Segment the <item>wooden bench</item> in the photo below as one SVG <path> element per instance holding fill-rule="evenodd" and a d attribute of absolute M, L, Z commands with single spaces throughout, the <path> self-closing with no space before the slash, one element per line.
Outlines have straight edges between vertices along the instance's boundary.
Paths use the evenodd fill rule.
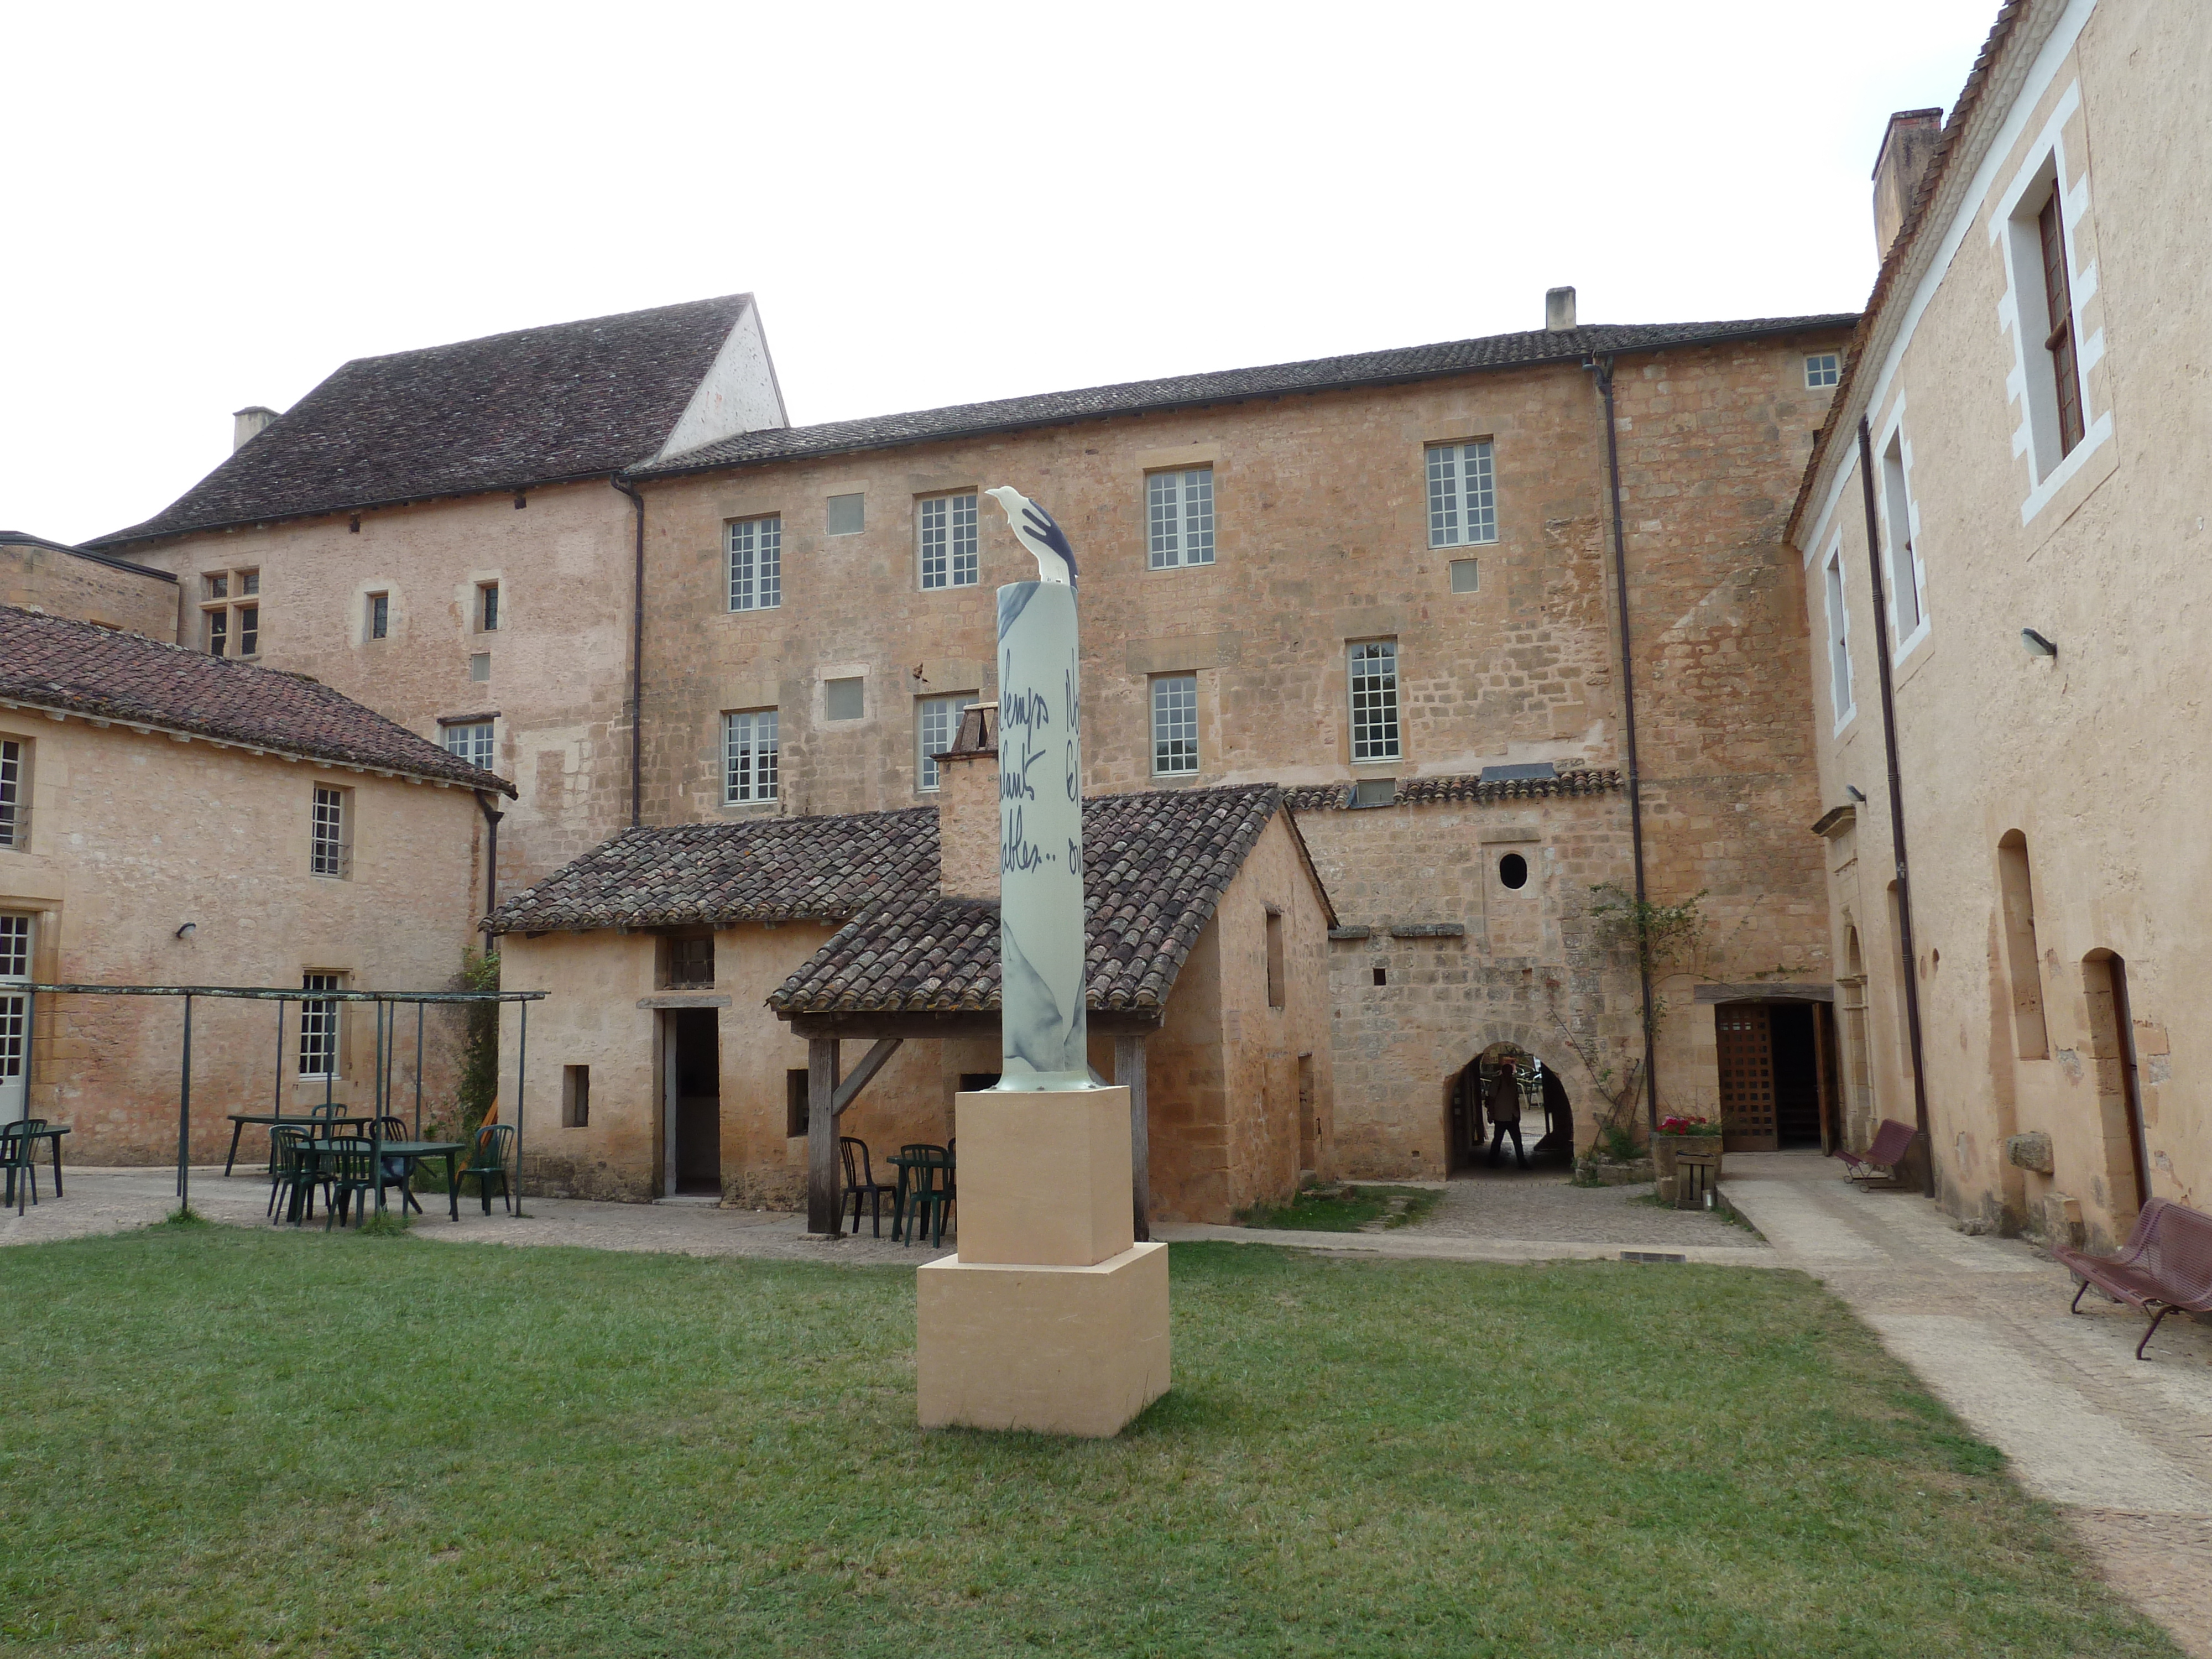
<path fill-rule="evenodd" d="M 1853 1153 L 1839 1146 L 1829 1155 L 1843 1159 L 1849 1170 L 1849 1178 L 1855 1181 L 1898 1180 L 1896 1170 L 1909 1152 L 1915 1135 L 1912 1126 L 1887 1119 L 1880 1124 L 1873 1145 L 1863 1153 Z"/>
<path fill-rule="evenodd" d="M 2077 1313 L 2082 1295 L 2093 1285 L 2106 1296 L 2150 1315 L 2150 1323 L 2136 1349 L 2136 1358 L 2143 1360 L 2148 1342 L 2166 1315 L 2177 1310 L 2201 1313 L 2212 1311 L 2212 1216 L 2168 1200 L 2152 1198 L 2143 1206 L 2119 1255 L 2109 1257 L 2091 1256 L 2063 1244 L 2052 1247 L 2051 1255 L 2081 1280 L 2069 1310 Z"/>

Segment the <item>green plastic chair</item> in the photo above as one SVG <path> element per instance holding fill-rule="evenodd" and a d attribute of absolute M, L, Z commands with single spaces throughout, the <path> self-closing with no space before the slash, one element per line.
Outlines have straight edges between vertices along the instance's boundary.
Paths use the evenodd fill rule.
<path fill-rule="evenodd" d="M 273 1126 L 270 1130 L 270 1189 L 267 1213 L 273 1220 L 277 1214 L 280 1197 L 284 1200 L 286 1214 L 296 1223 L 310 1215 L 317 1182 L 315 1157 L 307 1146 L 312 1132 L 305 1127 Z"/>
<path fill-rule="evenodd" d="M 26 1194 L 33 1206 L 38 1201 L 35 1158 L 40 1133 L 47 1127 L 45 1120 L 29 1118 L 0 1126 L 0 1170 L 5 1171 L 5 1200 L 15 1202 L 19 1215 L 24 1213 Z"/>
<path fill-rule="evenodd" d="M 376 1191 L 383 1178 L 376 1166 L 374 1143 L 368 1139 L 349 1137 L 331 1140 L 316 1151 L 319 1164 L 317 1177 L 325 1188 L 326 1203 L 325 1231 L 350 1207 L 352 1225 L 359 1225 L 368 1206 L 368 1194 Z"/>
<path fill-rule="evenodd" d="M 468 1164 L 457 1172 L 456 1191 L 465 1191 L 465 1183 L 471 1176 L 477 1178 L 484 1215 L 490 1214 L 491 1182 L 497 1180 L 507 1213 L 514 1213 L 514 1190 L 509 1171 L 515 1132 L 512 1126 L 494 1123 L 478 1130 Z"/>
<path fill-rule="evenodd" d="M 902 1193 L 895 1202 L 894 1235 L 910 1246 L 925 1229 L 931 1232 L 933 1248 L 941 1245 L 945 1211 L 952 1201 L 952 1157 L 947 1148 L 927 1143 L 911 1143 L 902 1146 Z"/>

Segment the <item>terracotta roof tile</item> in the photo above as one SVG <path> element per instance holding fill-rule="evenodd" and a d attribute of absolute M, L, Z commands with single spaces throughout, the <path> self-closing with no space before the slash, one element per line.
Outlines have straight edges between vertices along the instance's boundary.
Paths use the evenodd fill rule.
<path fill-rule="evenodd" d="M 1473 802 L 1484 803 L 1522 799 L 1596 795 L 1622 787 L 1621 775 L 1616 769 L 1585 769 L 1562 773 L 1554 777 L 1487 780 L 1476 774 L 1398 780 L 1395 805 Z M 1294 812 L 1351 810 L 1353 787 L 1346 783 L 1304 787 L 1285 792 L 1285 802 Z"/>

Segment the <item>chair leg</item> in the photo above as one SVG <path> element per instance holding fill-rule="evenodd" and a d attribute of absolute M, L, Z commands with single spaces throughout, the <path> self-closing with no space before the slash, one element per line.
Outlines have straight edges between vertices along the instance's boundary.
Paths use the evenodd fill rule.
<path fill-rule="evenodd" d="M 2164 1318 L 2172 1309 L 2169 1306 L 2162 1306 L 2154 1314 L 2144 1335 L 2136 1350 L 2136 1357 L 2139 1361 L 2146 1358 L 2145 1350 L 2148 1341 Z"/>
<path fill-rule="evenodd" d="M 2085 1279 L 2080 1282 L 2069 1309 L 2070 1313 L 2078 1314 L 2080 1303 L 2089 1286 L 2089 1282 Z"/>

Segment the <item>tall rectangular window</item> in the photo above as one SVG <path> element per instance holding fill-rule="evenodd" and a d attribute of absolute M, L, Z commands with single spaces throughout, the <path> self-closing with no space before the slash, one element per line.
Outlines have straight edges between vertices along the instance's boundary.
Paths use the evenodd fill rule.
<path fill-rule="evenodd" d="M 947 696 L 918 700 L 916 719 L 917 746 L 917 787 L 923 791 L 934 791 L 941 786 L 940 769 L 934 757 L 951 749 L 957 737 L 961 712 L 975 696 L 972 692 Z"/>
<path fill-rule="evenodd" d="M 0 978 L 27 980 L 29 976 L 31 916 L 27 913 L 0 914 Z"/>
<path fill-rule="evenodd" d="M 298 1073 L 301 1079 L 320 1079 L 337 1075 L 339 1002 L 312 996 L 302 1001 L 299 1031 Z M 310 993 L 343 990 L 343 974 L 310 971 L 303 975 L 303 989 Z"/>
<path fill-rule="evenodd" d="M 22 740 L 12 739 L 0 740 L 0 848 L 22 848 L 28 845 L 29 809 L 27 764 L 29 745 Z"/>
<path fill-rule="evenodd" d="M 775 801 L 778 795 L 778 710 L 769 709 L 726 714 L 724 717 L 725 738 L 725 801 L 731 804 Z"/>
<path fill-rule="evenodd" d="M 976 585 L 978 580 L 977 495 L 971 494 L 928 498 L 920 502 L 920 556 L 922 588 L 931 589 Z"/>
<path fill-rule="evenodd" d="M 1831 555 L 1825 566 L 1825 585 L 1832 679 L 1832 700 L 1836 724 L 1839 726 L 1855 712 L 1851 664 L 1849 647 L 1847 612 L 1841 548 L 1838 547 Z"/>
<path fill-rule="evenodd" d="M 780 607 L 781 598 L 781 523 L 780 514 L 731 521 L 728 526 L 727 609 L 734 612 Z"/>
<path fill-rule="evenodd" d="M 1492 449 L 1490 440 L 1470 442 L 1430 445 L 1426 449 L 1430 531 L 1429 545 L 1437 548 L 1488 543 L 1497 540 Z"/>
<path fill-rule="evenodd" d="M 1162 676 L 1152 680 L 1152 770 L 1157 776 L 1194 774 L 1200 769 L 1195 674 Z"/>
<path fill-rule="evenodd" d="M 1893 434 L 1881 458 L 1881 471 L 1889 544 L 1893 608 L 1900 644 L 1917 631 L 1923 617 L 1921 574 L 1917 555 L 1900 432 Z"/>
<path fill-rule="evenodd" d="M 477 585 L 477 626 L 480 631 L 487 633 L 498 630 L 501 625 L 501 599 L 499 584 L 494 581 Z"/>
<path fill-rule="evenodd" d="M 227 654 L 228 636 L 228 612 L 225 610 L 218 609 L 205 612 L 205 649 L 208 654 L 221 658 Z"/>
<path fill-rule="evenodd" d="M 313 790 L 312 831 L 312 872 L 315 876 L 343 878 L 350 875 L 350 849 L 347 817 L 347 791 L 316 784 Z"/>
<path fill-rule="evenodd" d="M 495 752 L 494 720 L 449 723 L 441 728 L 441 736 L 447 750 L 485 770 L 492 770 Z"/>
<path fill-rule="evenodd" d="M 238 611 L 239 624 L 238 654 L 242 657 L 250 657 L 257 654 L 258 647 L 258 605 L 241 606 Z"/>
<path fill-rule="evenodd" d="M 366 598 L 366 635 L 370 640 L 383 640 L 389 635 L 389 595 L 385 593 L 372 593 Z"/>
<path fill-rule="evenodd" d="M 2044 347 L 2050 353 L 2056 386 L 2060 457 L 2070 453 L 2084 436 L 2076 345 L 2072 323 L 2069 276 L 2065 245 L 2061 194 L 2056 182 L 2038 220 L 2042 270 L 2049 327 Z"/>
<path fill-rule="evenodd" d="M 1354 762 L 1391 760 L 1401 757 L 1397 642 L 1394 641 L 1354 642 L 1348 648 L 1350 712 L 1352 722 L 1352 757 Z"/>
<path fill-rule="evenodd" d="M 1213 474 L 1211 465 L 1146 475 L 1150 568 L 1155 569 L 1213 563 L 1214 558 Z"/>

